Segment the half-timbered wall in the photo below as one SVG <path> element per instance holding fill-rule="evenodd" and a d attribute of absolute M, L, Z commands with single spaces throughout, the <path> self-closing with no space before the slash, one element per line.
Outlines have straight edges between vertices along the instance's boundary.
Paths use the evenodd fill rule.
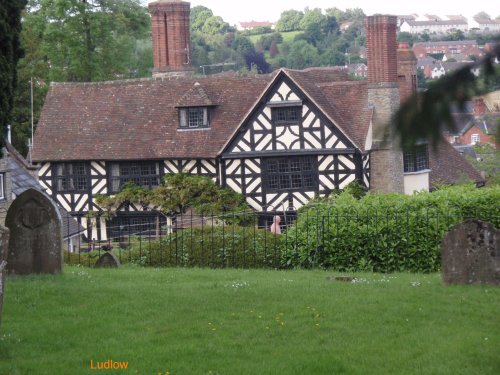
<path fill-rule="evenodd" d="M 367 187 L 369 183 L 369 168 L 367 156 L 362 157 L 349 140 L 307 97 L 289 78 L 283 76 L 266 95 L 264 101 L 252 114 L 225 150 L 222 163 L 225 185 L 245 195 L 249 204 L 258 211 L 269 211 L 300 208 L 317 195 L 324 196 L 336 189 L 342 189 L 356 179 L 362 180 Z M 267 189 L 265 164 L 268 158 L 285 157 L 311 157 L 315 157 L 317 172 L 315 187 L 306 186 L 301 189 Z M 299 116 L 295 117 L 294 110 L 298 110 Z"/>

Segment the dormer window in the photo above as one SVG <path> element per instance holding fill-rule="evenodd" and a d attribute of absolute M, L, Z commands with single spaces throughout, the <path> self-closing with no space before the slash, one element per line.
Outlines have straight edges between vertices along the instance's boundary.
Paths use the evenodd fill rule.
<path fill-rule="evenodd" d="M 195 107 L 189 108 L 179 108 L 180 120 L 180 128 L 183 129 L 206 128 L 209 127 L 209 111 L 207 107 Z"/>

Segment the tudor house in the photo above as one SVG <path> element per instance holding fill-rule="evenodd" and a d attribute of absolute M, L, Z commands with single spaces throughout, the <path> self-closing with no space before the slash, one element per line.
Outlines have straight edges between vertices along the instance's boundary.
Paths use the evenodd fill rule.
<path fill-rule="evenodd" d="M 431 187 L 433 181 L 450 182 L 464 174 L 477 181 L 481 178 L 470 165 L 449 153 L 456 153 L 450 145 L 443 144 L 438 157 L 421 144 L 413 154 L 405 154 L 383 139 L 382 132 L 402 100 L 416 90 L 416 58 L 407 46 L 398 50 L 396 42 L 396 16 L 369 16 L 366 22 L 369 72 L 367 81 L 351 81 L 346 73 L 332 68 L 311 68 L 303 70 L 280 69 L 272 74 L 246 77 L 231 73 L 211 76 L 195 76 L 191 70 L 189 52 L 189 3 L 175 0 L 162 0 L 149 4 L 152 20 L 154 64 L 153 79 L 147 79 L 92 83 L 52 83 L 36 131 L 32 157 L 39 165 L 39 178 L 48 193 L 85 225 L 87 212 L 100 210 L 94 199 L 95 194 L 115 194 L 127 180 L 151 188 L 158 185 L 166 173 L 184 172 L 209 176 L 219 183 L 245 195 L 250 206 L 257 211 L 271 212 L 298 209 L 315 196 L 324 196 L 357 180 L 374 191 L 411 192 Z M 142 222 L 155 214 L 142 208 L 127 207 L 113 219 L 111 225 Z M 103 240 L 110 235 L 109 224 L 101 217 L 88 236 Z M 442 167 L 438 163 L 441 158 L 454 161 L 455 165 Z"/>

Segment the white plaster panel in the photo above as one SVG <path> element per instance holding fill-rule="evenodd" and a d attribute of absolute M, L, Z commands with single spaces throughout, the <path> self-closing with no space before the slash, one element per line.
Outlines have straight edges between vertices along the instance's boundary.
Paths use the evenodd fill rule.
<path fill-rule="evenodd" d="M 237 180 L 233 179 L 227 179 L 226 182 L 229 187 L 233 190 L 238 193 L 241 193 L 241 189 L 235 181 Z"/>
<path fill-rule="evenodd" d="M 354 174 L 350 174 L 342 183 L 340 183 L 339 187 L 340 189 L 344 189 L 347 185 L 355 180 L 355 176 Z M 339 176 L 340 178 L 344 176 L 341 173 Z"/>
<path fill-rule="evenodd" d="M 355 169 L 355 167 L 354 163 L 350 160 L 346 158 L 347 157 L 341 155 L 340 157 L 339 155 L 339 161 L 340 161 L 350 169 Z M 340 164 L 339 166 L 339 170 L 342 170 L 343 168 Z"/>
<path fill-rule="evenodd" d="M 93 161 L 91 162 L 91 166 L 92 170 L 91 171 L 92 175 L 96 175 L 104 176 L 106 173 L 106 171 L 104 167 L 98 162 Z M 96 173 L 97 171 L 97 174 Z"/>
<path fill-rule="evenodd" d="M 51 171 L 50 166 L 51 168 L 51 163 L 45 163 L 40 169 L 38 173 L 39 176 L 51 176 Z"/>

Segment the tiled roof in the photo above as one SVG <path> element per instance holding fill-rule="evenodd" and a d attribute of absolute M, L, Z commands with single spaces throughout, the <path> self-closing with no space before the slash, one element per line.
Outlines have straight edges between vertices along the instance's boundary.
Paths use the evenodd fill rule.
<path fill-rule="evenodd" d="M 419 46 L 424 47 L 448 46 L 468 45 L 477 46 L 477 42 L 474 40 L 463 40 L 461 41 L 448 41 L 428 42 L 418 42 L 413 45 L 414 48 Z"/>
<path fill-rule="evenodd" d="M 224 75 L 216 77 L 197 77 L 172 80 L 133 80 L 83 84 L 79 83 L 51 84 L 37 128 L 34 145 L 33 160 L 37 161 L 74 160 L 126 160 L 176 158 L 212 158 L 216 156 L 227 138 L 237 127 L 249 109 L 255 104 L 272 77 L 268 75 L 255 77 L 234 77 Z M 210 128 L 201 130 L 178 130 L 178 104 L 187 105 L 189 101 L 197 105 L 211 103 L 216 106 L 211 116 Z M 194 86 L 197 81 L 201 86 Z"/>
<path fill-rule="evenodd" d="M 451 26 L 461 24 L 466 25 L 468 24 L 466 20 L 460 19 L 456 19 L 458 20 L 434 20 L 424 21 L 406 20 L 407 23 L 411 26 L 425 26 L 440 25 L 447 26 L 445 25 Z"/>
<path fill-rule="evenodd" d="M 188 107 L 209 106 L 213 106 L 214 104 L 204 89 L 199 82 L 196 82 L 191 89 L 188 90 L 180 99 L 177 103 L 176 107 Z"/>
<path fill-rule="evenodd" d="M 479 185 L 484 184 L 484 180 L 481 176 L 479 172 L 456 151 L 451 144 L 443 140 L 439 144 L 435 150 L 431 146 L 429 150 L 429 166 L 431 170 L 430 175 L 430 183 L 431 187 L 435 187 L 439 184 L 453 184 L 465 179 L 469 179 Z"/>
<path fill-rule="evenodd" d="M 51 85 L 36 132 L 33 161 L 77 160 L 121 160 L 183 158 L 215 158 L 222 148 L 260 98 L 276 74 L 252 77 L 230 76 L 226 75 L 165 80 L 135 80 L 80 84 L 76 83 L 56 84 Z M 283 69 L 334 122 L 362 150 L 369 122 L 366 94 L 366 84 L 358 81 L 349 81 L 346 73 L 334 68 L 313 68 L 300 71 Z M 214 106 L 211 116 L 209 129 L 189 130 L 179 130 L 177 107 L 187 106 Z"/>

